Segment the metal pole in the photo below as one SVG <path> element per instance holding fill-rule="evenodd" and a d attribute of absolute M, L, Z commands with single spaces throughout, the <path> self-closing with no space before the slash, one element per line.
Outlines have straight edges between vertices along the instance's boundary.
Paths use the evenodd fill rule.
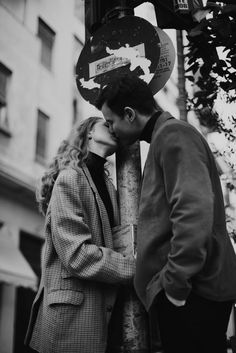
<path fill-rule="evenodd" d="M 177 30 L 176 32 L 177 46 L 177 53 L 178 73 L 178 78 L 179 96 L 177 102 L 178 108 L 179 106 L 180 116 L 180 120 L 188 121 L 187 120 L 187 110 L 186 105 L 187 97 L 185 85 L 185 71 L 184 64 L 183 43 L 183 37 L 182 30 Z"/>
<path fill-rule="evenodd" d="M 143 306 L 138 299 L 132 286 L 131 288 L 121 289 L 119 294 L 114 313 L 113 328 L 110 339 L 110 346 L 112 346 L 111 353 L 146 353 L 150 352 L 149 344 L 148 319 L 147 314 Z M 121 225 L 133 224 L 137 225 L 138 215 L 138 205 L 141 182 L 141 168 L 140 149 L 139 142 L 137 142 L 128 148 L 118 150 L 116 158 L 117 182 L 118 195 L 120 205 L 121 221 Z"/>
<path fill-rule="evenodd" d="M 121 224 L 137 224 L 138 218 L 138 207 L 140 190 L 141 182 L 141 168 L 140 147 L 139 142 L 137 142 L 129 147 L 124 148 L 120 148 L 116 155 L 117 179 L 117 187 L 119 200 L 120 204 L 121 214 Z"/>

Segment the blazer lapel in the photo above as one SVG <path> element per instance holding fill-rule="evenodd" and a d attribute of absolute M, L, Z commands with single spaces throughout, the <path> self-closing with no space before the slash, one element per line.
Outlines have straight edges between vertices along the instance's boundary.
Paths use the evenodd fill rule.
<path fill-rule="evenodd" d="M 113 208 L 114 219 L 114 223 L 115 225 L 119 225 L 120 223 L 120 214 L 118 205 L 117 200 L 117 193 L 115 188 L 113 184 L 107 175 L 105 173 L 105 180 L 112 204 Z"/>
<path fill-rule="evenodd" d="M 97 202 L 99 212 L 101 221 L 103 234 L 105 245 L 110 248 L 113 248 L 113 245 L 111 232 L 111 228 L 108 215 L 106 209 L 104 205 L 97 189 L 95 185 L 88 169 L 85 163 L 82 167 L 82 168 L 93 192 L 94 192 L 96 202 Z"/>

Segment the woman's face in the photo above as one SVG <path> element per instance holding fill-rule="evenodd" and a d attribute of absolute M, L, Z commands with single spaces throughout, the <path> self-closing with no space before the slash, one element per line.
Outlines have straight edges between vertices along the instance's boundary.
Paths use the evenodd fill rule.
<path fill-rule="evenodd" d="M 90 136 L 90 144 L 92 144 L 94 150 L 96 151 L 96 147 L 97 149 L 101 149 L 106 153 L 104 154 L 108 156 L 112 154 L 117 150 L 118 146 L 117 139 L 109 130 L 109 124 L 102 118 L 96 122 L 91 131 L 89 134 Z"/>

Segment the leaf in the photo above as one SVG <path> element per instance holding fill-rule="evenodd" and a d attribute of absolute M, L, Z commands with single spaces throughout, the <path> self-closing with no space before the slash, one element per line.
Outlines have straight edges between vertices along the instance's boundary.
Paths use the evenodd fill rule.
<path fill-rule="evenodd" d="M 230 85 L 229 84 L 228 90 L 231 90 L 236 89 L 236 81 L 234 82 Z"/>
<path fill-rule="evenodd" d="M 202 33 L 202 31 L 200 30 L 196 30 L 194 29 L 189 32 L 189 37 L 196 37 L 201 35 Z"/>
<path fill-rule="evenodd" d="M 206 92 L 202 91 L 197 91 L 199 92 L 195 92 L 194 96 L 195 98 L 198 97 L 205 96 L 206 94 Z"/>
<path fill-rule="evenodd" d="M 233 17 L 236 15 L 236 5 L 230 4 L 231 5 L 227 5 L 223 7 L 222 12 L 223 14 L 227 14 Z"/>
<path fill-rule="evenodd" d="M 204 76 L 208 75 L 211 69 L 212 68 L 206 65 L 203 65 L 200 69 L 200 73 L 203 77 Z"/>
<path fill-rule="evenodd" d="M 229 87 L 229 83 L 227 82 L 220 82 L 220 87 L 225 91 L 227 91 Z"/>
<path fill-rule="evenodd" d="M 190 58 L 189 58 L 187 62 L 187 63 L 190 67 L 194 62 L 195 64 L 196 58 L 194 56 Z"/>
<path fill-rule="evenodd" d="M 207 98 L 213 100 L 211 99 L 215 99 L 217 96 L 217 92 L 213 92 L 212 94 L 207 95 Z"/>
<path fill-rule="evenodd" d="M 218 10 L 216 11 L 218 11 L 222 9 L 222 6 L 216 4 L 216 3 L 208 1 L 206 5 L 205 7 L 204 5 L 204 9 L 208 10 L 206 9 L 208 9 L 212 11 Z"/>
<path fill-rule="evenodd" d="M 231 60 L 231 65 L 234 67 L 236 67 L 236 57 L 232 57 Z"/>
<path fill-rule="evenodd" d="M 189 67 L 186 71 L 186 72 L 193 71 L 191 72 L 196 73 L 196 71 L 197 71 L 199 66 L 198 63 L 195 62 L 194 64 Z"/>
<path fill-rule="evenodd" d="M 187 79 L 192 82 L 193 82 L 195 81 L 194 77 L 195 76 L 187 75 L 186 74 L 185 79 Z"/>
<path fill-rule="evenodd" d="M 188 32 L 188 35 L 191 37 L 196 37 L 202 34 L 202 30 L 208 26 L 209 21 L 205 19 L 203 19 L 199 24 L 190 30 L 190 32 Z"/>
<path fill-rule="evenodd" d="M 206 16 L 212 11 L 209 9 L 200 9 L 196 11 L 195 11 L 192 16 L 193 16 L 194 19 L 198 22 L 199 22 L 206 18 Z"/>

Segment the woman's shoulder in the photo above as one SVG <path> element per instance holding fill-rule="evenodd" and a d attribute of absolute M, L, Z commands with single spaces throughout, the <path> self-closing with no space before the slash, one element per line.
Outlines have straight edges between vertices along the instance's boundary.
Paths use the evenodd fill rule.
<path fill-rule="evenodd" d="M 64 168 L 59 172 L 59 174 L 57 180 L 58 181 L 62 181 L 62 180 L 66 181 L 70 181 L 70 180 L 74 181 L 78 180 L 82 178 L 84 178 L 84 174 L 83 167 L 81 166 L 69 166 Z"/>

